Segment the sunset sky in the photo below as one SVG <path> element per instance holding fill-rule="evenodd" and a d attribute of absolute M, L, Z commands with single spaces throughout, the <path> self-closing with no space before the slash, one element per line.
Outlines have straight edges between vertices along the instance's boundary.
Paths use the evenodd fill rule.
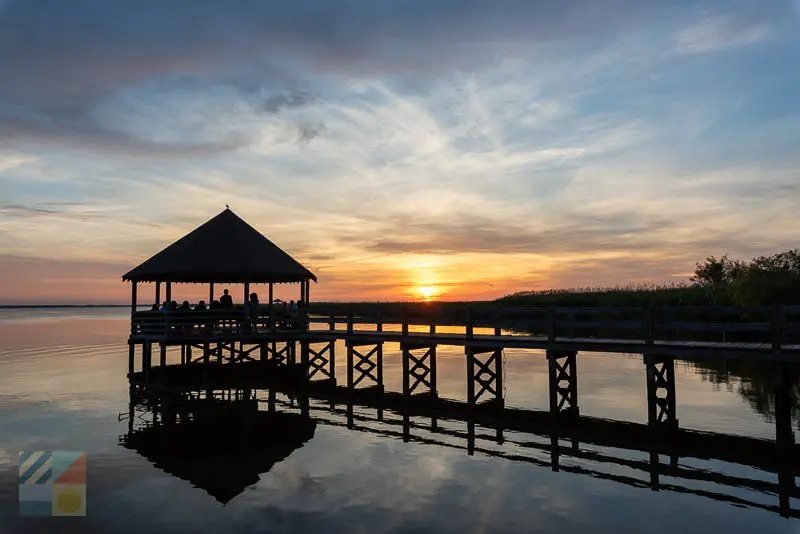
<path fill-rule="evenodd" d="M 443 299 L 493 298 L 524 289 L 683 280 L 705 256 L 726 254 L 742 259 L 800 246 L 800 0 L 478 0 L 108 1 L 0 0 L 0 303 L 126 303 L 129 290 L 120 275 L 231 205 L 234 211 L 318 275 L 311 299 L 399 300 L 421 298 L 421 287 Z"/>

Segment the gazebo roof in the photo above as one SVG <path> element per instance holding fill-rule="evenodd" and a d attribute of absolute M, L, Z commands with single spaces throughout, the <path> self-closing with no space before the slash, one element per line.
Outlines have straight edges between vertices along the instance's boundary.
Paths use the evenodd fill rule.
<path fill-rule="evenodd" d="M 218 215 L 152 257 L 123 276 L 123 280 L 140 282 L 233 283 L 286 283 L 317 280 L 316 276 L 285 252 L 227 208 Z"/>

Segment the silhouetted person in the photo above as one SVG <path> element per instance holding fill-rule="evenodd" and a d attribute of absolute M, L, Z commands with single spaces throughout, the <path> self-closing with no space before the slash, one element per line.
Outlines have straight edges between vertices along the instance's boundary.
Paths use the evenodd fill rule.
<path fill-rule="evenodd" d="M 159 307 L 158 304 L 153 304 L 150 311 L 159 311 Z"/>
<path fill-rule="evenodd" d="M 159 310 L 160 311 L 164 312 L 168 311 L 169 307 L 169 303 L 168 301 L 164 301 L 161 306 Z"/>
<path fill-rule="evenodd" d="M 205 301 L 201 300 L 201 302 L 200 300 L 195 308 L 196 311 L 203 311 L 207 310 L 206 304 Z"/>
<path fill-rule="evenodd" d="M 291 300 L 289 306 L 289 310 L 293 312 L 297 310 L 297 307 L 294 300 Z"/>
<path fill-rule="evenodd" d="M 220 301 L 215 299 L 211 302 L 210 309 L 215 310 L 217 310 L 221 308 L 221 305 Z"/>
<path fill-rule="evenodd" d="M 257 324 L 259 316 L 259 302 L 257 293 L 254 292 L 250 294 L 247 308 L 249 319 L 249 323 L 252 330 L 256 331 Z"/>
<path fill-rule="evenodd" d="M 181 311 L 190 311 L 191 309 L 190 304 L 188 300 L 184 300 L 179 309 Z"/>
<path fill-rule="evenodd" d="M 229 289 L 225 289 L 224 294 L 220 297 L 219 301 L 222 308 L 227 309 L 233 309 L 233 300 L 229 293 Z"/>
<path fill-rule="evenodd" d="M 168 305 L 168 311 L 176 311 L 178 310 L 178 306 L 177 302 L 173 300 L 174 301 L 170 301 Z"/>

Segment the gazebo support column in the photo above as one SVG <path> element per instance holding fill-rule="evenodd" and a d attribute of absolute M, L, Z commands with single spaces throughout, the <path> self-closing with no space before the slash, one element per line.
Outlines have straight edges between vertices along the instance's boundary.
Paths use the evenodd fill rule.
<path fill-rule="evenodd" d="M 131 308 L 131 312 L 132 316 L 136 311 L 137 301 L 137 285 L 138 285 L 136 281 L 135 280 L 132 284 L 132 291 Z"/>
<path fill-rule="evenodd" d="M 273 289 L 274 283 L 269 283 L 268 305 L 269 321 L 269 330 L 273 330 L 274 326 L 273 317 Z"/>
<path fill-rule="evenodd" d="M 155 305 L 160 308 L 161 302 L 161 282 L 156 282 L 155 291 Z"/>
<path fill-rule="evenodd" d="M 166 282 L 166 299 L 168 304 L 172 301 L 171 288 L 171 282 Z"/>
<path fill-rule="evenodd" d="M 306 305 L 306 307 L 308 307 L 310 303 L 310 280 L 306 280 L 305 285 L 305 294 L 304 301 Z"/>
<path fill-rule="evenodd" d="M 209 292 L 209 301 L 208 305 L 210 309 L 210 307 L 214 300 L 214 282 L 210 283 Z"/>

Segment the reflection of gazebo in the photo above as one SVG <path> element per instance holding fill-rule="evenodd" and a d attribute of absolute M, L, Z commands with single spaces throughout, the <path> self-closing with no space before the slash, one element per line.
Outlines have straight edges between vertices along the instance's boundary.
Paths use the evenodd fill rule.
<path fill-rule="evenodd" d="M 122 437 L 121 442 L 126 448 L 134 450 L 162 470 L 203 490 L 225 505 L 248 487 L 258 483 L 260 474 L 265 473 L 313 438 L 316 426 L 315 421 L 300 414 L 279 412 L 271 413 L 247 409 L 238 401 L 220 412 L 218 405 L 205 414 L 195 412 L 195 419 L 161 423 L 134 430 Z"/>
<path fill-rule="evenodd" d="M 277 283 L 301 283 L 300 299 L 308 304 L 310 280 L 317 281 L 315 275 L 227 208 L 218 215 L 152 257 L 123 276 L 123 280 L 132 282 L 132 312 L 136 311 L 137 297 L 137 284 L 141 282 L 156 283 L 155 304 L 161 303 L 161 282 L 166 284 L 166 300 L 171 301 L 171 283 L 194 283 L 209 284 L 209 303 L 214 302 L 214 283 L 244 283 L 244 300 L 247 301 L 250 283 L 269 283 L 269 302 L 273 301 L 273 285 Z"/>

